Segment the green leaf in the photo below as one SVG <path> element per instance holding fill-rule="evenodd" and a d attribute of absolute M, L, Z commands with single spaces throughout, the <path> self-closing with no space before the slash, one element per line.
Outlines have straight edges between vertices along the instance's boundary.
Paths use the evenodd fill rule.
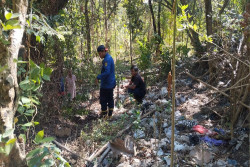
<path fill-rule="evenodd" d="M 9 25 L 15 27 L 13 26 L 18 26 L 19 25 L 20 27 L 19 22 L 18 20 L 8 20 L 6 23 L 6 25 Z"/>
<path fill-rule="evenodd" d="M 2 137 L 5 138 L 13 134 L 14 130 L 15 129 L 10 129 L 8 130 L 4 133 Z"/>
<path fill-rule="evenodd" d="M 22 103 L 25 104 L 32 102 L 31 101 L 29 98 L 25 97 L 22 96 L 21 99 Z"/>
<path fill-rule="evenodd" d="M 39 105 L 40 103 L 40 102 L 36 100 L 33 98 L 32 97 L 31 101 L 36 104 Z"/>
<path fill-rule="evenodd" d="M 37 125 L 39 125 L 39 122 L 34 122 L 35 127 Z"/>
<path fill-rule="evenodd" d="M 11 17 L 11 19 L 18 18 L 20 14 L 18 13 L 13 13 Z"/>
<path fill-rule="evenodd" d="M 52 71 L 52 69 L 48 67 L 47 66 L 44 70 L 44 74 L 45 74 L 49 76 L 51 75 Z"/>
<path fill-rule="evenodd" d="M 52 159 L 46 159 L 44 162 L 44 167 L 49 167 L 54 165 L 55 163 L 56 162 Z"/>
<path fill-rule="evenodd" d="M 40 130 L 42 131 L 39 131 L 35 137 L 35 141 L 36 143 L 40 143 L 44 136 L 44 130 Z"/>
<path fill-rule="evenodd" d="M 11 43 L 9 41 L 4 39 L 0 37 L 0 41 L 5 45 L 7 45 Z"/>
<path fill-rule="evenodd" d="M 28 127 L 34 125 L 31 123 L 33 122 L 29 122 L 24 124 L 21 126 Z"/>
<path fill-rule="evenodd" d="M 47 75 L 43 75 L 42 78 L 47 81 L 51 80 L 49 79 L 51 78 Z"/>
<path fill-rule="evenodd" d="M 2 153 L 6 154 L 6 153 L 3 147 L 0 147 L 0 153 Z"/>
<path fill-rule="evenodd" d="M 40 85 L 37 85 L 32 88 L 33 91 L 37 91 L 40 87 Z"/>
<path fill-rule="evenodd" d="M 19 106 L 17 110 L 20 114 L 24 114 L 22 113 L 26 110 L 25 109 L 23 106 Z"/>
<path fill-rule="evenodd" d="M 5 145 L 5 150 L 4 148 L 6 155 L 10 155 L 9 154 L 11 151 L 14 145 L 12 142 L 11 144 L 6 145 L 8 144 Z"/>
<path fill-rule="evenodd" d="M 28 153 L 26 157 L 29 158 L 31 158 L 37 155 L 42 153 L 43 151 L 43 149 L 41 148 L 37 148 L 33 150 Z"/>
<path fill-rule="evenodd" d="M 48 149 L 49 148 L 44 147 L 40 153 L 39 155 L 34 156 L 29 160 L 28 161 L 28 166 L 36 167 L 40 166 L 38 167 L 42 166 L 42 161 L 43 163 L 42 159 L 43 160 L 45 156 L 49 155 L 50 153 Z"/>
<path fill-rule="evenodd" d="M 6 11 L 5 14 L 6 21 L 7 19 L 8 21 L 11 17 L 12 15 L 13 14 Z"/>
<path fill-rule="evenodd" d="M 35 111 L 34 109 L 29 109 L 31 110 L 27 110 L 24 114 L 28 116 L 32 116 Z"/>
<path fill-rule="evenodd" d="M 19 83 L 19 86 L 30 83 L 30 80 L 29 79 L 25 79 L 25 80 Z"/>
<path fill-rule="evenodd" d="M 14 139 L 9 139 L 7 143 L 6 144 L 6 145 L 13 144 L 15 143 L 16 139 L 17 138 L 12 138 Z"/>
<path fill-rule="evenodd" d="M 36 41 L 40 43 L 41 39 L 41 37 L 40 36 L 36 36 Z"/>
<path fill-rule="evenodd" d="M 47 137 L 43 139 L 39 142 L 42 143 L 47 143 L 51 142 L 55 140 L 53 137 Z"/>

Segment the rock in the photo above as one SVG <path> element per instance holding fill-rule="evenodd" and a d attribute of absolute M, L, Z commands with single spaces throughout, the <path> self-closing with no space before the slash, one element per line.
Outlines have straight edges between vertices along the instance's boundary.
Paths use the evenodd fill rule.
<path fill-rule="evenodd" d="M 151 127 L 156 127 L 156 125 L 158 121 L 156 118 L 151 118 L 150 121 L 150 123 L 149 123 Z"/>
<path fill-rule="evenodd" d="M 181 96 L 179 99 L 179 100 L 181 103 L 185 103 L 186 101 L 186 97 L 185 96 Z"/>
<path fill-rule="evenodd" d="M 190 154 L 191 158 L 192 156 L 196 164 L 201 165 L 202 165 L 202 160 L 203 158 L 203 162 L 206 164 L 208 164 L 213 158 L 212 153 L 204 148 L 202 152 L 202 150 L 201 147 L 198 146 L 196 147 L 192 150 L 191 149 L 189 156 Z"/>
<path fill-rule="evenodd" d="M 141 120 L 140 125 L 141 123 L 141 126 L 146 128 L 150 128 L 150 124 L 149 124 L 151 119 L 147 118 L 143 118 L 145 119 Z"/>
<path fill-rule="evenodd" d="M 249 167 L 250 163 L 249 159 L 248 162 L 247 160 L 244 164 L 244 166 Z"/>
<path fill-rule="evenodd" d="M 151 104 L 153 105 L 150 105 L 149 109 L 151 110 L 155 110 L 156 109 L 156 105 L 155 104 Z"/>
<path fill-rule="evenodd" d="M 153 92 L 149 92 L 151 93 L 148 93 L 147 97 L 151 99 L 155 96 L 155 93 Z"/>
<path fill-rule="evenodd" d="M 164 119 L 164 121 L 162 127 L 165 128 L 168 126 L 167 119 Z"/>
<path fill-rule="evenodd" d="M 180 104 L 178 97 L 177 99 L 176 97 L 175 102 L 176 106 L 179 106 Z"/>
<path fill-rule="evenodd" d="M 144 131 L 143 131 L 139 129 L 138 129 L 134 132 L 134 136 L 133 134 L 134 138 L 138 139 L 139 138 L 144 138 L 145 136 L 145 135 Z"/>
<path fill-rule="evenodd" d="M 227 162 L 226 162 L 222 160 L 218 160 L 216 163 L 216 165 L 221 166 L 227 166 Z"/>

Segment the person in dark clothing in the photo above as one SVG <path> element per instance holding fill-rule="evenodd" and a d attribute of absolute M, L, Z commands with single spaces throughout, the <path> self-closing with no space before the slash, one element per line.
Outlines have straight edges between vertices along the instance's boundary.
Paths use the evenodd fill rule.
<path fill-rule="evenodd" d="M 99 80 L 101 80 L 100 93 L 100 99 L 101 109 L 102 111 L 100 116 L 101 118 L 106 117 L 108 116 L 109 118 L 111 117 L 113 112 L 114 106 L 113 92 L 116 85 L 115 74 L 115 67 L 113 59 L 109 53 L 107 53 L 107 49 L 103 46 L 105 45 L 100 45 L 97 49 L 97 51 L 101 59 L 102 58 L 103 59 L 102 63 L 102 67 L 101 74 L 97 76 L 96 80 L 96 84 L 98 84 Z"/>
<path fill-rule="evenodd" d="M 131 73 L 132 77 L 130 83 L 125 87 L 128 89 L 128 93 L 133 94 L 134 97 L 138 103 L 142 103 L 142 101 L 146 93 L 146 87 L 144 82 L 141 77 L 138 73 L 138 67 L 134 65 L 131 68 Z"/>

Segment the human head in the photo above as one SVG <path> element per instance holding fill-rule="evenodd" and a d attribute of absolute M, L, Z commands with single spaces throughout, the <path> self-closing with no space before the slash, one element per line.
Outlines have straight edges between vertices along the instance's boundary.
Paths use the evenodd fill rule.
<path fill-rule="evenodd" d="M 68 71 L 68 74 L 71 78 L 72 74 L 72 70 L 70 68 Z"/>
<path fill-rule="evenodd" d="M 130 71 L 131 69 L 131 74 L 132 76 L 136 76 L 138 73 L 138 67 L 136 65 L 132 65 Z"/>
<path fill-rule="evenodd" d="M 99 47 L 98 45 L 97 51 L 100 57 L 100 58 L 104 58 L 106 54 L 106 49 L 104 45 L 100 45 Z"/>

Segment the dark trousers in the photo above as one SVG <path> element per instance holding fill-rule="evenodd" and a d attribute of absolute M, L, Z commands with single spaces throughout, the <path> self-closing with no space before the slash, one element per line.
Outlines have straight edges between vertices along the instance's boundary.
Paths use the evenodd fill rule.
<path fill-rule="evenodd" d="M 109 108 L 109 112 L 108 115 L 111 116 L 113 111 L 114 106 L 113 91 L 115 89 L 105 89 L 101 88 L 100 91 L 100 100 L 101 108 L 102 112 L 107 112 L 107 107 Z"/>
<path fill-rule="evenodd" d="M 134 89 L 128 89 L 128 93 L 133 94 L 134 98 L 138 101 L 136 102 L 142 103 L 142 99 L 143 99 L 146 93 L 146 92 L 140 89 L 136 88 Z"/>

